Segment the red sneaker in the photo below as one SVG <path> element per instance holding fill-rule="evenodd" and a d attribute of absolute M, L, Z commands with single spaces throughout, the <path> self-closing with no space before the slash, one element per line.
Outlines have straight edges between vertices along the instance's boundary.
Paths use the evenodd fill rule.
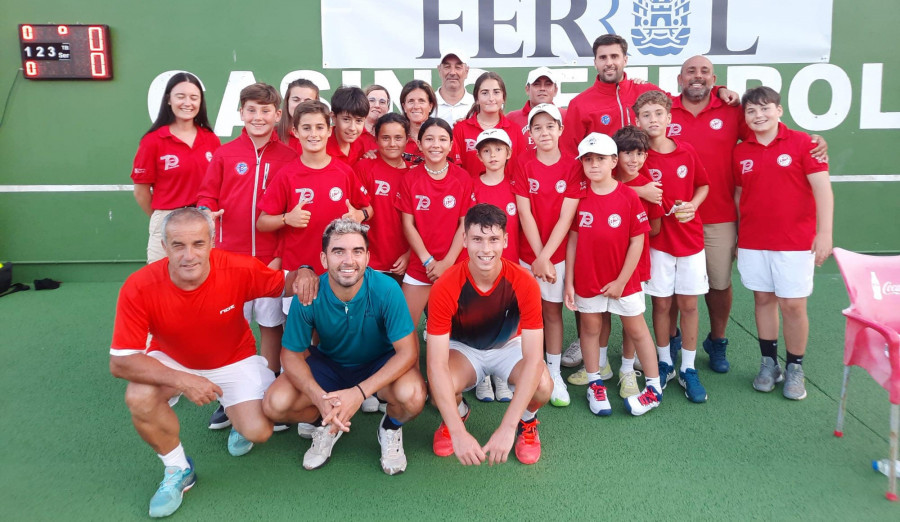
<path fill-rule="evenodd" d="M 537 462 L 541 455 L 541 445 L 537 427 L 539 423 L 536 418 L 528 422 L 519 421 L 516 441 L 514 446 L 517 459 L 523 464 L 533 464 Z"/>
<path fill-rule="evenodd" d="M 445 423 L 442 421 L 439 426 L 434 435 L 433 442 L 433 450 L 435 454 L 440 457 L 446 457 L 454 454 L 452 440 L 449 431 Z M 471 411 L 470 409 L 461 420 L 465 423 Z"/>

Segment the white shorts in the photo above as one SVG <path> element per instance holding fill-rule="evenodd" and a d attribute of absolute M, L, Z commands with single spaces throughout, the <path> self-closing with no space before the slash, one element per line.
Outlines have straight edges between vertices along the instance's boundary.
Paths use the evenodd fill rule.
<path fill-rule="evenodd" d="M 275 379 L 274 373 L 268 368 L 266 359 L 257 355 L 252 356 L 220 368 L 208 370 L 196 370 L 185 367 L 161 351 L 151 351 L 147 355 L 156 359 L 167 367 L 190 374 L 205 377 L 222 389 L 223 395 L 217 398 L 221 405 L 226 408 L 239 403 L 254 400 L 261 400 L 267 389 Z M 175 406 L 182 394 L 178 393 L 169 399 L 169 406 Z"/>
<path fill-rule="evenodd" d="M 554 265 L 557 276 L 556 283 L 552 283 L 546 282 L 540 279 L 537 279 L 540 289 L 542 300 L 555 303 L 562 303 L 564 299 L 565 289 L 565 260 Z M 531 265 L 520 259 L 520 265 L 531 271 Z"/>
<path fill-rule="evenodd" d="M 271 298 L 264 297 L 255 299 L 251 301 L 245 302 L 243 309 L 244 316 L 248 323 L 251 323 L 254 318 L 259 325 L 265 327 L 275 327 L 284 324 L 286 315 L 282 309 L 282 298 L 279 297 Z"/>
<path fill-rule="evenodd" d="M 637 292 L 628 296 L 615 299 L 600 295 L 589 298 L 585 298 L 575 294 L 575 303 L 578 311 L 582 313 L 600 313 L 609 312 L 616 315 L 629 317 L 641 315 L 646 311 L 645 299 L 643 292 Z"/>
<path fill-rule="evenodd" d="M 475 371 L 477 379 L 471 385 L 466 387 L 466 391 L 474 388 L 476 384 L 484 380 L 486 375 L 492 375 L 507 381 L 514 367 L 523 358 L 521 342 L 521 336 L 516 336 L 501 347 L 487 350 L 477 349 L 453 340 L 449 341 L 449 349 L 457 351 L 464 355 Z M 514 391 L 515 387 L 510 383 L 509 388 Z"/>
<path fill-rule="evenodd" d="M 704 250 L 691 256 L 677 257 L 650 247 L 651 279 L 644 285 L 644 291 L 649 295 L 657 297 L 668 297 L 675 294 L 684 295 L 699 295 L 706 294 L 709 289 Z"/>
<path fill-rule="evenodd" d="M 402 283 L 410 284 L 414 286 L 430 286 L 434 283 L 430 281 L 424 282 L 414 278 L 407 273 L 403 277 Z"/>
<path fill-rule="evenodd" d="M 815 254 L 809 251 L 777 251 L 744 249 L 738 248 L 738 267 L 743 285 L 749 290 L 763 292 L 774 292 L 778 298 L 804 298 L 812 295 Z"/>
<path fill-rule="evenodd" d="M 162 245 L 162 225 L 164 220 L 167 215 L 175 210 L 154 210 L 151 215 L 148 228 L 149 236 L 147 247 L 147 262 L 151 263 L 167 256 Z"/>

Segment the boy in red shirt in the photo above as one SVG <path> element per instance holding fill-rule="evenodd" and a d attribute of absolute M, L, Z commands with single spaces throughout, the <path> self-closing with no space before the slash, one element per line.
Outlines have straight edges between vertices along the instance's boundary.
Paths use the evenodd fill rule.
<path fill-rule="evenodd" d="M 300 157 L 289 163 L 278 172 L 269 189 L 259 203 L 260 215 L 257 221 L 257 230 L 264 232 L 281 231 L 280 248 L 283 270 L 309 269 L 320 276 L 325 270 L 320 261 L 321 237 L 328 224 L 334 219 L 345 217 L 361 222 L 369 219 L 373 213 L 368 194 L 359 182 L 350 167 L 326 154 L 326 141 L 331 134 L 330 112 L 322 102 L 310 100 L 297 105 L 293 119 L 296 124 L 294 131 L 303 150 Z M 282 303 L 286 314 L 291 299 L 285 299 Z"/>
<path fill-rule="evenodd" d="M 572 223 L 567 249 L 565 283 L 566 290 L 565 303 L 570 310 L 580 312 L 581 344 L 588 380 L 587 400 L 594 415 L 609 416 L 612 411 L 601 375 L 598 340 L 601 334 L 603 314 L 615 313 L 620 316 L 627 336 L 648 363 L 654 354 L 653 342 L 643 316 L 645 307 L 638 267 L 649 227 L 647 215 L 636 193 L 613 178 L 611 173 L 617 162 L 617 148 L 611 137 L 599 133 L 590 133 L 579 145 L 579 158 L 590 183 L 584 198 L 579 201 L 577 218 Z M 641 415 L 658 406 L 662 396 L 659 373 L 647 363 L 647 386 L 643 393 L 625 399 L 626 409 L 634 415 Z M 576 259 L 579 269 L 575 274 Z"/>
<path fill-rule="evenodd" d="M 334 130 L 328 139 L 326 151 L 328 155 L 347 164 L 351 168 L 362 156 L 366 152 L 364 142 L 359 139 L 364 131 L 366 118 L 370 108 L 367 95 L 358 87 L 341 87 L 335 91 L 330 100 L 334 126 Z"/>
<path fill-rule="evenodd" d="M 753 135 L 733 149 L 733 171 L 739 215 L 738 246 L 738 267 L 743 285 L 754 292 L 755 314 L 762 360 L 760 371 L 752 385 L 757 391 L 771 392 L 777 382 L 785 381 L 783 396 L 799 401 L 806 397 L 802 360 L 806 350 L 809 328 L 806 304 L 813 287 L 814 264 L 820 266 L 832 252 L 833 201 L 827 161 L 813 159 L 808 152 L 813 148 L 809 135 L 789 129 L 779 120 L 783 113 L 778 92 L 764 86 L 748 90 L 742 97 L 745 120 Z M 777 362 L 778 310 L 783 318 L 787 368 L 784 373 Z"/>
<path fill-rule="evenodd" d="M 483 166 L 483 174 L 473 179 L 475 202 L 494 205 L 506 214 L 507 220 L 506 231 L 509 236 L 501 257 L 517 263 L 519 259 L 519 224 L 514 194 L 506 171 L 506 166 L 511 158 L 512 141 L 504 130 L 496 128 L 483 131 L 478 135 L 475 147 Z M 508 387 L 506 381 L 497 375 L 486 374 L 483 380 L 476 385 L 475 393 L 478 400 L 489 402 L 495 399 L 501 402 L 509 402 L 514 394 Z"/>
<path fill-rule="evenodd" d="M 581 166 L 574 158 L 564 155 L 558 146 L 562 130 L 560 110 L 552 104 L 540 104 L 531 110 L 528 123 L 531 136 L 536 146 L 536 150 L 524 150 L 518 156 L 512 180 L 520 222 L 520 264 L 528 268 L 540 282 L 547 363 L 554 386 L 550 401 L 552 405 L 559 407 L 569 406 L 570 399 L 565 383 L 561 376 L 561 357 L 563 337 L 562 308 L 563 304 L 566 245 L 569 228 L 575 215 L 577 205 L 586 187 Z"/>
<path fill-rule="evenodd" d="M 675 300 L 681 315 L 682 357 L 678 380 L 689 400 L 698 403 L 707 401 L 707 393 L 700 381 L 694 365 L 699 323 L 697 296 L 707 293 L 708 289 L 705 261 L 703 228 L 696 211 L 709 192 L 707 174 L 696 153 L 690 145 L 666 137 L 666 129 L 671 120 L 671 99 L 660 91 L 650 91 L 639 96 L 633 107 L 639 127 L 650 136 L 650 151 L 645 162 L 652 180 L 663 184 L 662 206 L 667 212 L 662 219 L 660 233 L 650 239 L 651 277 L 644 289 L 652 297 L 654 334 L 656 338 L 662 387 L 675 376 L 674 361 L 670 352 L 670 310 Z"/>

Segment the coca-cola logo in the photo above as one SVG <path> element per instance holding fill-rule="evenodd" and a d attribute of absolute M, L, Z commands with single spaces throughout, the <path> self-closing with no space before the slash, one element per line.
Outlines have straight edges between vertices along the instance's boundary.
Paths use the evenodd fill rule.
<path fill-rule="evenodd" d="M 900 284 L 896 284 L 889 282 L 885 282 L 882 286 L 882 294 L 891 294 L 900 295 Z"/>

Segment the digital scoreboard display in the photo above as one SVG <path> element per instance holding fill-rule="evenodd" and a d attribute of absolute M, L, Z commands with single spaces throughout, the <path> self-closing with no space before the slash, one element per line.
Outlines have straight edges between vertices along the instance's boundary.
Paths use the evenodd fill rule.
<path fill-rule="evenodd" d="M 18 28 L 23 71 L 26 78 L 31 79 L 64 80 L 69 79 L 108 80 L 112 79 L 112 65 L 108 25 L 19 24 Z"/>

